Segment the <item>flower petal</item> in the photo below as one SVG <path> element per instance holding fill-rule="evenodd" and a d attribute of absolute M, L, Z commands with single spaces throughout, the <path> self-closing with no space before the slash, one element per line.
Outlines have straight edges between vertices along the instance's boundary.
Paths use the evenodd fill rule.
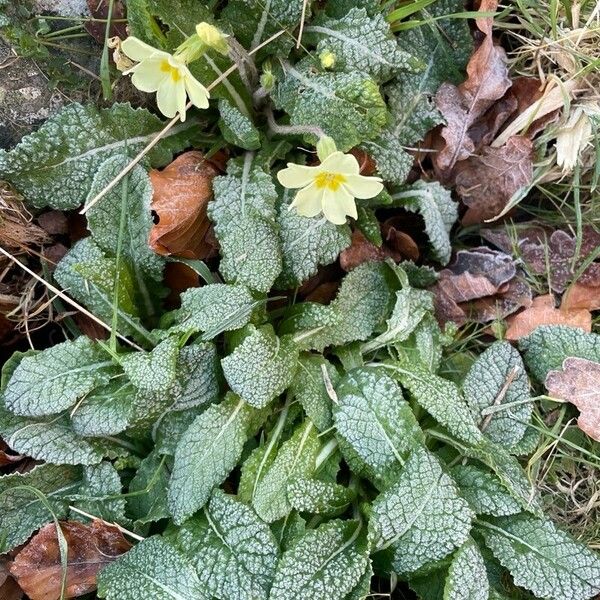
<path fill-rule="evenodd" d="M 208 108 L 210 95 L 205 87 L 189 73 L 185 75 L 184 82 L 185 80 L 185 88 L 190 100 L 197 108 L 204 109 Z"/>
<path fill-rule="evenodd" d="M 319 167 L 311 167 L 288 162 L 287 168 L 280 170 L 277 174 L 277 178 L 283 187 L 291 189 L 301 188 L 309 185 L 314 182 L 315 177 L 318 173 L 320 169 Z"/>
<path fill-rule="evenodd" d="M 358 175 L 347 175 L 346 180 L 343 185 L 350 194 L 356 198 L 363 199 L 373 198 L 379 194 L 384 188 L 384 186 L 381 179 L 377 177 L 370 177 Z"/>
<path fill-rule="evenodd" d="M 320 167 L 322 171 L 347 175 L 358 175 L 360 171 L 360 167 L 356 158 L 350 154 L 345 154 L 339 151 L 331 153 L 321 164 Z"/>
<path fill-rule="evenodd" d="M 160 85 L 157 92 L 157 105 L 162 114 L 170 118 L 174 117 L 178 112 L 182 102 L 184 107 L 186 95 L 184 81 L 180 79 L 178 82 L 174 82 L 171 77 L 167 77 Z M 185 119 L 185 111 L 180 114 L 182 122 Z"/>
<path fill-rule="evenodd" d="M 139 62 L 154 55 L 163 57 L 170 56 L 165 52 L 157 49 L 144 42 L 136 37 L 130 36 L 121 43 L 121 50 L 131 59 L 137 62 Z"/>
<path fill-rule="evenodd" d="M 168 76 L 165 72 L 161 70 L 160 65 L 163 59 L 162 58 L 154 57 L 141 62 L 132 69 L 133 75 L 131 81 L 134 86 L 141 91 L 146 92 L 153 92 L 157 91 L 161 82 Z"/>
<path fill-rule="evenodd" d="M 331 222 L 337 225 L 341 225 L 346 223 L 346 214 L 357 219 L 357 209 L 353 197 L 342 187 L 335 192 L 326 188 L 324 190 L 322 206 L 325 217 Z"/>
<path fill-rule="evenodd" d="M 298 191 L 293 201 L 290 206 L 290 209 L 294 207 L 299 215 L 307 217 L 313 217 L 317 215 L 321 212 L 322 208 L 324 190 L 317 189 L 315 185 L 312 184 Z"/>

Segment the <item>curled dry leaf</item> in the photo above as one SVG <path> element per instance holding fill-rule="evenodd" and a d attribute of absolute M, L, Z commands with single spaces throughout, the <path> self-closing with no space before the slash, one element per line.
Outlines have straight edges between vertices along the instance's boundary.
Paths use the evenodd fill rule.
<path fill-rule="evenodd" d="M 463 201 L 469 208 L 461 221 L 466 225 L 477 223 L 492 219 L 500 215 L 507 205 L 513 194 L 530 182 L 533 176 L 533 144 L 528 138 L 521 136 L 513 136 L 500 148 L 485 147 L 481 155 L 470 157 L 459 165 L 455 182 L 457 191 Z"/>
<path fill-rule="evenodd" d="M 515 315 L 510 316 L 507 320 L 508 327 L 505 334 L 505 338 L 512 341 L 520 339 L 528 335 L 538 327 L 544 325 L 561 325 L 580 328 L 587 332 L 591 332 L 591 313 L 585 309 L 566 310 L 562 307 L 559 309 L 555 307 L 555 300 L 552 294 L 535 297 L 530 307 Z"/>
<path fill-rule="evenodd" d="M 436 313 L 439 322 L 453 321 L 460 326 L 469 321 L 484 323 L 507 316 L 520 308 L 531 304 L 531 290 L 525 282 L 512 257 L 504 253 L 482 247 L 469 251 L 459 251 L 453 263 L 439 273 L 439 279 L 433 288 Z"/>
<path fill-rule="evenodd" d="M 5 442 L 0 438 L 0 467 L 11 465 L 21 462 L 24 458 L 24 456 L 12 453 L 12 452 Z"/>
<path fill-rule="evenodd" d="M 580 415 L 577 421 L 579 428 L 595 440 L 600 441 L 600 389 L 598 385 L 600 378 L 600 364 L 583 358 L 569 357 L 563 362 L 562 370 L 549 371 L 545 383 L 549 395 L 572 403 L 579 409 Z"/>
<path fill-rule="evenodd" d="M 190 151 L 181 155 L 161 171 L 151 169 L 150 176 L 154 191 L 151 208 L 155 211 L 159 220 L 153 227 L 150 233 L 149 244 L 154 251 L 163 255 L 174 255 L 194 259 L 204 259 L 215 252 L 214 243 L 208 233 L 211 226 L 206 213 L 207 204 L 212 196 L 212 180 L 218 173 L 217 169 L 204 158 L 203 154 L 197 151 Z"/>
<path fill-rule="evenodd" d="M 68 545 L 67 560 L 66 597 L 70 598 L 79 596 L 92 592 L 96 587 L 96 576 L 101 569 L 132 547 L 118 529 L 102 521 L 96 520 L 89 524 L 84 524 L 77 522 L 61 522 L 60 525 Z M 31 600 L 59 600 L 61 593 L 62 567 L 55 523 L 43 527 L 16 556 L 10 568 L 10 572 Z"/>

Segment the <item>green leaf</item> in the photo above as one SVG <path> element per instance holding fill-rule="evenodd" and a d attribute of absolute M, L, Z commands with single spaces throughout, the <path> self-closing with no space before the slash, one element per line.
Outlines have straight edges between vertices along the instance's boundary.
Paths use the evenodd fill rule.
<path fill-rule="evenodd" d="M 180 350 L 177 366 L 177 378 L 180 388 L 177 392 L 175 402 L 170 410 L 182 410 L 215 402 L 218 398 L 220 389 L 219 382 L 220 370 L 217 349 L 213 343 L 197 341 Z"/>
<path fill-rule="evenodd" d="M 3 517 L 0 521 L 0 554 L 8 551 L 25 542 L 33 532 L 52 520 L 53 516 L 45 504 L 47 502 L 57 519 L 65 518 L 68 511 L 68 495 L 77 491 L 81 482 L 81 468 L 41 464 L 23 474 L 16 472 L 0 477 L 0 513 Z M 37 490 L 41 494 L 37 496 L 33 490 Z M 44 502 L 40 496 L 46 497 Z"/>
<path fill-rule="evenodd" d="M 351 241 L 350 229 L 348 225 L 336 225 L 324 218 L 309 218 L 299 215 L 296 210 L 290 210 L 289 205 L 293 197 L 287 189 L 280 204 L 278 215 L 279 233 L 283 257 L 283 269 L 275 284 L 278 289 L 286 289 L 298 286 L 317 273 L 319 266 L 327 265 L 335 261 L 341 252 L 350 245 Z"/>
<path fill-rule="evenodd" d="M 102 250 L 112 256 L 116 256 L 119 245 L 120 227 L 123 197 L 126 192 L 125 219 L 120 249 L 120 260 L 126 262 L 132 275 L 135 286 L 136 298 L 136 306 L 141 307 L 140 313 L 150 316 L 154 314 L 157 303 L 156 299 L 163 276 L 164 259 L 152 251 L 148 244 L 149 233 L 153 225 L 150 209 L 152 190 L 150 179 L 145 170 L 138 166 L 122 182 L 106 194 L 87 212 L 88 226 L 94 240 Z M 89 196 L 94 196 L 105 188 L 129 163 L 129 157 L 122 155 L 117 155 L 107 159 L 100 166 L 94 177 Z"/>
<path fill-rule="evenodd" d="M 177 445 L 187 429 L 195 419 L 204 411 L 204 407 L 192 407 L 194 408 L 177 411 L 169 411 L 164 414 L 155 425 L 153 429 L 153 437 L 156 443 L 155 447 L 157 452 L 162 455 L 174 456 Z"/>
<path fill-rule="evenodd" d="M 144 598 L 155 600 L 208 600 L 210 597 L 201 584 L 194 569 L 182 554 L 169 543 L 160 537 L 155 536 L 146 539 L 103 569 L 98 576 L 98 596 L 110 600 L 137 600 Z"/>
<path fill-rule="evenodd" d="M 539 381 L 543 383 L 550 370 L 561 369 L 565 359 L 569 357 L 583 358 L 600 363 L 600 335 L 592 333 L 586 333 L 578 328 L 563 326 L 541 326 L 528 336 L 520 341 L 519 346 L 524 353 L 524 361 L 530 373 Z"/>
<path fill-rule="evenodd" d="M 224 494 L 221 490 L 215 490 L 203 512 L 185 522 L 177 535 L 177 540 L 182 552 L 191 558 L 201 582 L 212 597 L 228 600 L 267 600 L 279 556 L 279 551 L 276 541 L 267 524 L 262 521 L 252 509 L 232 496 Z"/>
<path fill-rule="evenodd" d="M 491 473 L 472 465 L 457 465 L 450 470 L 452 476 L 460 488 L 461 494 L 467 501 L 477 515 L 504 516 L 520 513 L 522 509 L 520 503 L 515 500 L 498 478 Z"/>
<path fill-rule="evenodd" d="M 341 513 L 351 502 L 356 495 L 353 491 L 341 485 L 309 478 L 300 477 L 290 481 L 287 487 L 287 493 L 289 502 L 294 509 L 300 512 L 308 512 L 316 514 L 324 514 Z"/>
<path fill-rule="evenodd" d="M 416 212 L 420 213 L 425 223 L 425 230 L 432 246 L 433 257 L 443 265 L 447 264 L 451 258 L 452 248 L 449 234 L 458 217 L 458 204 L 452 199 L 450 191 L 441 186 L 438 182 L 428 182 L 420 180 L 411 185 L 409 189 L 401 191 L 393 195 L 396 204 L 411 212 Z"/>
<path fill-rule="evenodd" d="M 18 415 L 37 416 L 56 414 L 70 407 L 96 387 L 106 384 L 114 368 L 114 364 L 100 346 L 84 335 L 73 341 L 66 341 L 51 347 L 33 356 L 25 356 L 13 372 L 4 392 L 4 403 L 8 409 Z"/>
<path fill-rule="evenodd" d="M 222 369 L 226 380 L 232 390 L 251 406 L 258 408 L 262 408 L 283 392 L 290 385 L 297 368 L 298 348 L 289 335 L 278 339 L 269 325 L 258 329 L 251 326 L 250 332 L 231 354 L 221 360 Z"/>
<path fill-rule="evenodd" d="M 332 426 L 332 401 L 328 394 L 324 378 L 324 369 L 333 387 L 338 384 L 339 376 L 337 370 L 332 364 L 320 355 L 308 354 L 301 354 L 298 361 L 298 368 L 289 389 L 291 396 L 299 401 L 307 415 L 320 431 L 324 431 Z"/>
<path fill-rule="evenodd" d="M 510 449 L 523 438 L 532 414 L 532 406 L 530 402 L 529 381 L 521 356 L 508 342 L 498 341 L 479 356 L 469 371 L 463 384 L 464 395 L 473 417 L 487 436 L 493 441 Z M 507 408 L 499 412 L 484 414 L 485 409 L 507 405 Z"/>
<path fill-rule="evenodd" d="M 265 521 L 270 523 L 284 517 L 291 511 L 292 507 L 288 498 L 288 487 L 290 482 L 301 477 L 311 477 L 315 470 L 315 462 L 320 446 L 316 430 L 314 426 L 309 420 L 303 425 L 297 428 L 291 438 L 282 444 L 274 459 L 265 460 L 262 470 L 258 472 L 258 480 L 255 485 L 252 500 L 252 504 L 258 515 Z"/>
<path fill-rule="evenodd" d="M 403 70 L 414 71 L 420 62 L 399 47 L 395 37 L 391 34 L 389 26 L 382 14 L 377 14 L 370 18 L 365 9 L 353 8 L 341 17 L 320 19 L 305 28 L 306 38 L 312 43 L 313 39 L 317 41 L 316 54 L 332 53 L 336 59 L 332 70 L 350 73 L 356 72 L 367 74 L 380 83 L 388 80 Z"/>
<path fill-rule="evenodd" d="M 390 129 L 386 128 L 383 132 L 373 140 L 363 142 L 360 146 L 375 162 L 377 167 L 377 171 L 384 181 L 397 185 L 404 184 L 412 168 L 415 159 L 405 149 L 405 147 Z M 375 206 L 389 204 L 387 196 L 386 202 L 381 202 L 378 196 L 370 201 L 370 204 Z"/>
<path fill-rule="evenodd" d="M 398 378 L 403 386 L 409 390 L 416 401 L 442 425 L 458 438 L 470 444 L 476 444 L 483 440 L 483 436 L 472 417 L 468 407 L 458 387 L 450 381 L 429 372 L 419 365 L 402 365 L 404 366 L 389 365 L 392 373 Z"/>
<path fill-rule="evenodd" d="M 207 340 L 214 338 L 223 332 L 241 328 L 249 322 L 252 311 L 256 304 L 250 291 L 244 285 L 210 284 L 199 288 L 192 288 L 185 291 L 181 294 L 181 307 L 168 315 L 169 321 L 175 323 L 168 329 L 169 333 L 182 333 L 188 335 L 193 333 L 202 332 L 202 339 Z"/>
<path fill-rule="evenodd" d="M 148 456 L 143 459 L 135 475 L 129 485 L 129 496 L 127 500 L 128 514 L 135 520 L 136 524 L 145 524 L 164 519 L 169 517 L 167 502 L 167 494 L 169 478 L 169 472 L 167 459 L 159 454 L 157 450 L 153 450 Z"/>
<path fill-rule="evenodd" d="M 275 206 L 277 194 L 270 175 L 253 162 L 253 155 L 248 153 L 242 161 L 230 160 L 226 176 L 217 177 L 213 180 L 214 200 L 208 204 L 208 215 L 214 223 L 215 234 L 220 243 L 221 255 L 220 271 L 227 282 L 243 284 L 254 290 L 267 293 L 282 270 L 281 251 L 278 236 Z"/>
<path fill-rule="evenodd" d="M 362 533 L 360 524 L 355 521 L 345 521 L 335 520 L 321 525 L 316 529 L 307 531 L 305 535 L 283 554 L 277 569 L 271 593 L 270 600 L 317 600 L 343 600 L 359 582 L 369 564 L 368 552 Z"/>
<path fill-rule="evenodd" d="M 277 108 L 286 111 L 290 116 L 291 125 L 318 127 L 327 135 L 334 139 L 339 150 L 345 152 L 364 141 L 375 138 L 381 131 L 387 121 L 387 112 L 385 103 L 374 80 L 360 72 L 340 73 L 319 72 L 311 58 L 306 58 L 293 66 L 284 62 L 281 78 L 272 95 Z M 315 134 L 308 134 L 304 137 L 308 143 L 314 144 L 318 140 Z"/>
<path fill-rule="evenodd" d="M 429 372 L 434 373 L 439 369 L 442 357 L 442 348 L 446 341 L 435 318 L 432 314 L 426 314 L 410 335 L 407 340 L 395 346 L 399 362 L 403 364 L 415 364 L 420 365 Z"/>
<path fill-rule="evenodd" d="M 304 302 L 296 305 L 289 310 L 282 324 L 280 333 L 294 333 L 296 341 L 305 347 L 321 351 L 329 345 L 342 345 L 355 341 L 367 340 L 376 328 L 382 325 L 389 314 L 394 297 L 392 288 L 393 282 L 389 267 L 383 263 L 364 263 L 346 275 L 338 292 L 336 299 L 327 306 L 309 302 Z"/>
<path fill-rule="evenodd" d="M 472 539 L 468 539 L 456 552 L 451 563 L 446 581 L 444 592 L 444 600 L 487 600 L 489 596 L 489 583 L 484 560 L 476 544 Z"/>
<path fill-rule="evenodd" d="M 24 137 L 12 151 L 0 150 L 0 177 L 9 181 L 36 207 L 48 206 L 62 210 L 76 208 L 87 199 L 95 172 L 106 159 L 119 153 L 133 158 L 163 127 L 163 122 L 145 109 L 134 109 L 128 104 L 115 104 L 109 108 L 100 109 L 91 104 L 84 106 L 74 103 L 65 107 L 56 115 L 50 118 L 36 131 Z M 150 163 L 154 166 L 164 165 L 171 160 L 173 151 L 184 148 L 195 125 L 193 119 L 172 128 L 149 154 Z"/>
<path fill-rule="evenodd" d="M 369 529 L 370 540 L 378 551 L 389 547 L 393 552 L 392 566 L 398 574 L 413 572 L 430 562 L 442 559 L 467 540 L 473 515 L 466 501 L 460 497 L 458 488 L 452 479 L 444 472 L 438 459 L 424 448 L 416 448 L 410 456 L 397 482 L 377 497 L 373 503 Z"/>
<path fill-rule="evenodd" d="M 180 523 L 205 505 L 213 488 L 221 484 L 233 469 L 241 457 L 242 450 L 247 438 L 247 427 L 249 412 L 243 400 L 232 397 L 218 405 L 212 405 L 192 422 L 177 445 L 174 464 L 169 487 L 169 509 L 176 524 Z"/>
<path fill-rule="evenodd" d="M 261 143 L 260 134 L 250 119 L 226 99 L 219 99 L 219 105 L 220 118 L 218 124 L 223 136 L 228 143 L 247 150 L 256 150 L 260 148 Z"/>
<path fill-rule="evenodd" d="M 345 444 L 341 445 L 341 449 L 352 469 L 363 472 L 377 484 L 389 483 L 397 478 L 409 452 L 424 441 L 424 436 L 408 403 L 404 401 L 400 387 L 391 378 L 372 369 L 365 368 L 352 371 L 345 376 L 336 389 L 338 399 L 333 408 L 334 420 L 338 436 L 344 440 Z M 349 446 L 353 452 L 349 455 L 344 451 Z"/>
<path fill-rule="evenodd" d="M 516 585 L 524 587 L 540 598 L 552 598 L 556 600 L 588 599 L 600 593 L 600 560 L 597 555 L 582 544 L 575 541 L 565 533 L 557 529 L 551 521 L 539 519 L 523 514 L 518 516 L 502 517 L 479 523 L 478 531 L 483 535 L 485 542 L 505 568 L 509 570 Z"/>

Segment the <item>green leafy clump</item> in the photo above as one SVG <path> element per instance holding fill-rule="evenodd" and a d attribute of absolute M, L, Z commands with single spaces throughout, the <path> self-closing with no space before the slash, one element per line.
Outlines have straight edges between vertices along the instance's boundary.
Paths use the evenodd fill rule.
<path fill-rule="evenodd" d="M 97 574 L 97 597 L 112 600 L 360 600 L 380 594 L 408 594 L 409 587 L 424 599 L 548 598 L 586 600 L 600 593 L 600 559 L 592 550 L 567 535 L 544 514 L 544 502 L 524 466 L 537 425 L 533 387 L 571 356 L 600 361 L 600 336 L 562 327 L 541 327 L 515 347 L 501 340 L 479 355 L 447 353 L 470 343 L 450 328 L 441 330 L 434 313 L 434 270 L 408 262 L 364 261 L 344 273 L 334 264 L 360 232 L 375 246 L 384 244 L 378 221 L 391 210 L 415 213 L 429 258 L 444 266 L 451 258 L 450 233 L 459 213 L 449 191 L 436 182 L 406 182 L 415 160 L 410 153 L 441 120 L 432 98 L 443 81 L 460 82 L 473 45 L 467 20 L 447 17 L 464 9 L 461 0 L 423 1 L 413 24 L 394 33 L 387 20 L 390 4 L 369 0 L 231 0 L 224 2 L 128 0 L 130 32 L 161 50 L 172 51 L 205 19 L 227 34 L 228 56 L 207 52 L 189 67 L 204 84 L 215 82 L 210 108 L 168 128 L 146 156 L 108 191 L 132 159 L 166 124 L 149 111 L 118 103 L 107 109 L 72 104 L 9 151 L 0 151 L 0 176 L 11 182 L 33 206 L 72 209 L 99 197 L 87 212 L 88 236 L 75 243 L 53 272 L 53 282 L 104 325 L 108 339 L 85 337 L 69 313 L 63 315 L 67 339 L 45 349 L 14 354 L 3 367 L 0 400 L 0 435 L 10 448 L 41 463 L 0 477 L 0 553 L 13 551 L 46 523 L 90 514 L 133 531 L 137 544 Z M 205 263 L 181 258 L 205 280 L 166 301 L 165 268 L 177 259 L 157 255 L 147 244 L 153 226 L 151 168 L 161 167 L 187 148 L 196 148 L 222 170 L 214 179 L 206 209 L 219 249 Z M 316 162 L 311 148 L 325 134 L 341 152 L 367 153 L 387 188 L 376 197 L 358 203 L 358 218 L 337 226 L 322 216 L 300 216 L 292 206 L 295 193 L 281 186 L 277 175 L 288 161 L 305 167 Z M 320 289 L 323 272 L 340 285 Z"/>

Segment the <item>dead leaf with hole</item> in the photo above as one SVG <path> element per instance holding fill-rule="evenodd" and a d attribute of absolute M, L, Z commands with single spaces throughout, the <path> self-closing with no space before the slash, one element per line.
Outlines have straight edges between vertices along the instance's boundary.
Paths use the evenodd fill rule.
<path fill-rule="evenodd" d="M 498 148 L 492 147 L 485 147 L 480 155 L 472 156 L 458 165 L 455 183 L 457 193 L 469 208 L 461 221 L 465 225 L 480 223 L 500 215 L 516 192 L 530 183 L 533 177 L 533 144 L 528 138 L 521 136 L 512 136 L 505 145 Z"/>
<path fill-rule="evenodd" d="M 587 332 L 591 332 L 591 313 L 586 309 L 579 309 L 567 310 L 555 307 L 555 297 L 551 294 L 535 297 L 531 306 L 519 313 L 506 318 L 508 327 L 505 334 L 506 339 L 512 341 L 518 340 L 530 334 L 538 327 L 544 325 L 559 325 L 580 328 Z"/>
<path fill-rule="evenodd" d="M 196 151 L 190 151 L 181 155 L 161 171 L 152 169 L 149 174 L 154 190 L 151 207 L 156 213 L 159 220 L 150 231 L 149 246 L 160 255 L 173 255 L 193 259 L 203 259 L 215 253 L 214 240 L 208 235 L 211 225 L 206 212 L 207 205 L 212 196 L 212 181 L 218 173 L 217 168 L 205 160 L 203 153 Z"/>
<path fill-rule="evenodd" d="M 597 384 L 600 380 L 600 364 L 583 358 L 569 357 L 564 360 L 561 370 L 550 371 L 546 378 L 545 385 L 550 396 L 567 401 L 575 405 L 580 410 L 580 415 L 577 421 L 579 428 L 595 440 L 600 442 L 600 388 Z"/>
<path fill-rule="evenodd" d="M 60 525 L 68 545 L 67 560 L 66 597 L 71 598 L 90 593 L 96 589 L 96 576 L 101 569 L 129 550 L 131 546 L 118 529 L 100 520 L 96 520 L 89 524 L 84 524 L 77 522 L 61 522 Z M 31 600 L 58 600 L 61 595 L 62 568 L 56 528 L 53 523 L 43 527 L 16 556 L 10 567 L 10 572 Z"/>
<path fill-rule="evenodd" d="M 531 291 L 511 256 L 505 253 L 482 247 L 471 250 L 458 252 L 453 263 L 439 273 L 439 280 L 432 289 L 434 293 L 434 303 L 438 320 L 442 323 L 452 321 L 461 326 L 468 322 L 486 323 L 498 318 L 502 318 L 531 303 Z"/>

